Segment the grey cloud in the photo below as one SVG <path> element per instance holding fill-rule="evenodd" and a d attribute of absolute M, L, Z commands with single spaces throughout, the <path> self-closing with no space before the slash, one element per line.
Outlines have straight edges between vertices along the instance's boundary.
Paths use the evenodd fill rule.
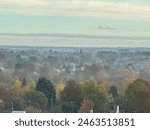
<path fill-rule="evenodd" d="M 107 27 L 104 26 L 100 26 L 96 29 L 103 30 L 117 30 L 117 28 L 116 27 L 106 26 Z"/>

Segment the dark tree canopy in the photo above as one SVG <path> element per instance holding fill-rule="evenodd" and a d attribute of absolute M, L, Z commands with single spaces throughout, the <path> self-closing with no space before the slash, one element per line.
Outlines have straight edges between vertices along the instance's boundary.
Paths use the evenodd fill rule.
<path fill-rule="evenodd" d="M 112 96 L 114 99 L 118 97 L 118 91 L 116 87 L 117 86 L 111 86 L 108 92 L 110 94 L 112 94 Z"/>
<path fill-rule="evenodd" d="M 45 79 L 47 78 L 39 78 L 39 79 L 36 85 L 36 90 L 44 93 L 48 100 L 48 106 L 51 106 L 52 108 L 52 106 L 55 102 L 56 96 L 56 92 L 54 86 L 51 82 L 52 81 Z"/>
<path fill-rule="evenodd" d="M 22 85 L 24 88 L 27 84 L 26 78 L 24 77 L 22 81 Z"/>
<path fill-rule="evenodd" d="M 80 107 L 81 103 L 83 100 L 83 96 L 81 87 L 76 81 L 72 80 L 71 80 L 67 82 L 66 86 L 61 94 L 61 100 L 64 104 L 65 102 L 64 107 L 67 109 L 71 108 L 71 106 L 75 108 L 73 109 L 76 109 L 76 112 Z M 67 104 L 69 105 L 66 105 Z"/>
<path fill-rule="evenodd" d="M 150 84 L 147 82 L 143 80 L 139 79 L 138 79 L 131 84 L 129 86 L 126 92 L 125 99 L 126 97 L 126 101 L 128 105 L 129 111 L 127 112 L 138 112 L 142 113 L 146 112 L 150 112 Z"/>

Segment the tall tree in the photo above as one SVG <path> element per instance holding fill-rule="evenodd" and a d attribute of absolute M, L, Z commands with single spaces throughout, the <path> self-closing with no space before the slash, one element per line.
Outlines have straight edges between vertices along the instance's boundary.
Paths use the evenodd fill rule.
<path fill-rule="evenodd" d="M 108 93 L 111 94 L 114 99 L 116 99 L 118 96 L 118 91 L 116 86 L 111 86 L 109 89 Z"/>
<path fill-rule="evenodd" d="M 27 84 L 26 78 L 24 77 L 22 81 L 22 85 L 21 86 L 25 87 Z"/>
<path fill-rule="evenodd" d="M 81 103 L 83 100 L 83 95 L 81 87 L 77 82 L 73 80 L 69 80 L 66 85 L 66 86 L 62 92 L 61 95 L 61 101 L 63 105 L 62 106 L 64 111 L 66 112 L 77 112 L 79 110 Z M 68 111 L 67 110 L 68 108 Z"/>
<path fill-rule="evenodd" d="M 47 78 L 39 78 L 39 79 L 36 85 L 36 90 L 39 91 L 43 92 L 47 98 L 48 100 L 48 106 L 54 107 L 52 106 L 54 105 L 56 98 L 56 92 L 54 86 L 51 82 L 52 81 L 45 79 Z"/>

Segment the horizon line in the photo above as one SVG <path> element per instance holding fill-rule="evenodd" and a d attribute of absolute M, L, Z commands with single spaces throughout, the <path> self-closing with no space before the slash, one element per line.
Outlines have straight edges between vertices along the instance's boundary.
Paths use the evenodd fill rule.
<path fill-rule="evenodd" d="M 25 37 L 58 37 L 73 38 L 88 38 L 88 39 L 92 38 L 99 39 L 105 38 L 120 39 L 124 39 L 128 38 L 131 39 L 135 38 L 133 39 L 137 38 L 140 39 L 144 38 L 146 39 L 150 39 L 150 36 L 137 36 L 121 35 L 98 35 L 88 34 L 84 34 L 70 33 L 72 34 L 66 33 L 0 33 L 0 36 L 10 36 L 14 37 L 12 36 Z"/>
<path fill-rule="evenodd" d="M 150 49 L 150 47 L 112 47 L 114 46 L 110 47 L 112 46 L 108 47 L 92 47 L 88 46 L 82 47 L 76 46 L 78 47 L 72 46 L 41 46 L 27 45 L 0 45 L 0 48 L 5 47 L 20 47 L 31 48 L 29 47 L 34 48 L 49 48 L 47 47 L 52 48 L 100 48 L 107 49 L 111 48 L 116 49 L 129 49 L 127 48 L 131 49 L 129 48 L 134 49 L 134 48 L 137 49 L 142 49 L 140 48 L 145 49 Z"/>

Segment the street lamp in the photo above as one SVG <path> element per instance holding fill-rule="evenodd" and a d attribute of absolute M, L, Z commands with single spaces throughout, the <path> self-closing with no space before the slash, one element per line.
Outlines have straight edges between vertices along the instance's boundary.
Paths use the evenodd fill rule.
<path fill-rule="evenodd" d="M 53 99 L 51 99 L 51 111 L 53 108 Z"/>
<path fill-rule="evenodd" d="M 50 95 L 52 95 L 51 100 L 51 111 L 53 108 L 53 93 Z"/>
<path fill-rule="evenodd" d="M 71 111 L 73 114 L 73 102 L 71 100 L 70 104 L 71 102 Z"/>
<path fill-rule="evenodd" d="M 104 111 L 106 114 L 107 110 L 107 103 L 106 102 L 104 108 L 105 106 L 105 111 Z"/>
<path fill-rule="evenodd" d="M 14 107 L 13 105 L 14 105 L 12 101 L 11 104 L 11 109 L 13 113 Z"/>
<path fill-rule="evenodd" d="M 30 108 L 32 103 L 30 99 L 29 101 L 29 107 L 30 105 Z"/>

